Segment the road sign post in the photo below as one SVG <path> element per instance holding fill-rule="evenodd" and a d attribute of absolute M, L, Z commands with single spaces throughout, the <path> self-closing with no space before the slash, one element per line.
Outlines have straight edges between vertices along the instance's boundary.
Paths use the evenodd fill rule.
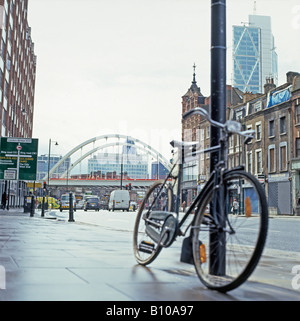
<path fill-rule="evenodd" d="M 17 175 L 16 179 L 30 181 L 35 181 L 36 179 L 37 166 L 38 144 L 38 139 L 27 138 L 2 137 L 1 140 L 0 163 L 0 179 L 4 179 L 5 171 L 11 171 L 15 170 Z"/>
<path fill-rule="evenodd" d="M 28 181 L 35 181 L 37 174 L 38 141 L 38 139 L 28 138 L 6 137 L 1 137 L 0 160 L 0 179 L 11 180 L 16 180 L 17 182 L 16 198 L 18 202 L 19 192 L 19 180 Z M 8 194 L 11 193 L 9 189 Z"/>

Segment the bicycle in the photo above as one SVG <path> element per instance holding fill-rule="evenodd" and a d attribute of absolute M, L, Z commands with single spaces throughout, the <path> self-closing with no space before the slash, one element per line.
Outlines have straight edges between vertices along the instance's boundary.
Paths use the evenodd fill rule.
<path fill-rule="evenodd" d="M 178 148 L 179 156 L 166 179 L 155 182 L 147 192 L 138 211 L 134 227 L 133 247 L 136 260 L 140 265 L 147 265 L 154 261 L 163 248 L 169 248 L 179 236 L 187 236 L 182 243 L 181 261 L 194 264 L 198 277 L 207 288 L 225 292 L 235 289 L 248 279 L 256 267 L 262 254 L 267 237 L 268 223 L 268 206 L 264 190 L 258 180 L 251 174 L 245 171 L 242 165 L 228 170 L 227 157 L 229 149 L 229 139 L 231 135 L 238 134 L 244 138 L 243 144 L 248 143 L 254 136 L 254 130 L 241 131 L 241 123 L 228 120 L 225 124 L 219 123 L 211 119 L 207 111 L 202 108 L 195 108 L 184 115 L 187 116 L 196 113 L 209 121 L 211 125 L 220 128 L 219 145 L 208 148 L 203 150 L 199 149 L 199 143 L 191 142 L 180 142 L 172 141 L 171 145 Z M 180 213 L 180 189 L 182 178 L 184 159 L 189 156 L 214 152 L 218 152 L 220 161 L 215 165 L 208 180 L 184 214 Z M 238 199 L 239 207 L 237 215 L 232 214 L 232 204 L 234 199 Z"/>

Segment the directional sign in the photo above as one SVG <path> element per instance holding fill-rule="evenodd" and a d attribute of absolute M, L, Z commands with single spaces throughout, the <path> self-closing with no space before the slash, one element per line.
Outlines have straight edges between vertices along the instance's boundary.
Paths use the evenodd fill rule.
<path fill-rule="evenodd" d="M 7 179 L 7 177 L 12 177 L 12 171 L 16 171 L 16 177 L 15 179 L 32 181 L 36 180 L 38 149 L 38 139 L 29 138 L 1 137 L 0 154 L 0 179 Z"/>

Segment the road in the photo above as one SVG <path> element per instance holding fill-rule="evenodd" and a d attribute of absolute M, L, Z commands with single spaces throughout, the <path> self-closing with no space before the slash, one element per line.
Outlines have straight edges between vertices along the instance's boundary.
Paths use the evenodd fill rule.
<path fill-rule="evenodd" d="M 286 289 L 293 290 L 292 284 L 293 276 L 292 271 L 293 267 L 298 266 L 300 261 L 300 245 L 299 241 L 300 217 L 290 217 L 282 218 L 272 217 L 269 221 L 269 230 L 267 242 L 262 259 L 251 277 L 251 280 L 260 282 L 271 285 L 279 286 Z M 125 232 L 130 234 L 133 230 L 136 214 L 135 212 L 111 212 L 102 210 L 98 212 L 92 211 L 85 212 L 82 210 L 77 210 L 74 214 L 74 218 L 76 222 L 84 224 L 92 224 L 110 230 Z M 186 264 L 180 263 L 179 259 L 181 251 L 182 238 L 180 238 L 169 248 L 164 251 L 154 263 L 163 266 L 162 269 L 171 271 L 170 273 L 175 270 L 179 273 L 183 274 L 188 273 L 194 273 L 194 267 Z M 55 216 L 59 220 L 68 220 L 68 212 L 51 211 L 46 215 Z M 300 298 L 300 290 L 299 292 L 299 300 Z"/>
<path fill-rule="evenodd" d="M 267 240 L 266 249 L 273 251 L 275 250 L 289 252 L 295 252 L 295 255 L 300 254 L 300 244 L 299 240 L 300 222 L 300 217 L 270 217 L 269 222 L 268 238 Z M 136 214 L 135 212 L 127 212 L 119 211 L 111 212 L 104 210 L 98 212 L 78 210 L 74 214 L 75 220 L 79 222 L 96 225 L 112 229 L 117 229 L 127 231 L 133 231 Z M 58 212 L 60 211 L 52 211 L 50 214 L 64 220 L 68 218 L 68 211 Z"/>

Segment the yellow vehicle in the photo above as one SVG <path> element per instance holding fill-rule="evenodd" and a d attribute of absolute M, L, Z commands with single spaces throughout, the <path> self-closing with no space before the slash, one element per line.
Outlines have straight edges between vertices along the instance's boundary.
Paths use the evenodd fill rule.
<path fill-rule="evenodd" d="M 44 201 L 46 205 L 47 203 L 47 199 L 48 201 L 48 209 L 58 209 L 60 206 L 59 201 L 53 197 L 49 197 L 45 196 L 45 200 Z M 42 207 L 43 197 L 37 197 L 38 203 L 39 204 L 38 207 Z"/>

